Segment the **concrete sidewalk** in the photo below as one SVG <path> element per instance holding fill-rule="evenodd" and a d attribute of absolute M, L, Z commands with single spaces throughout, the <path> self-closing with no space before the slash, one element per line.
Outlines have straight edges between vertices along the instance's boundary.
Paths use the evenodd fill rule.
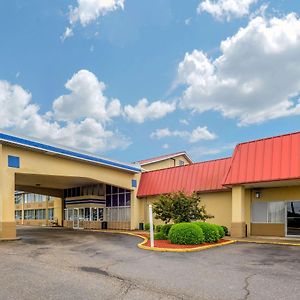
<path fill-rule="evenodd" d="M 300 238 L 282 237 L 275 237 L 257 236 L 252 236 L 244 238 L 239 238 L 225 237 L 230 240 L 234 240 L 238 242 L 256 243 L 265 244 L 286 245 L 291 246 L 300 246 Z"/>

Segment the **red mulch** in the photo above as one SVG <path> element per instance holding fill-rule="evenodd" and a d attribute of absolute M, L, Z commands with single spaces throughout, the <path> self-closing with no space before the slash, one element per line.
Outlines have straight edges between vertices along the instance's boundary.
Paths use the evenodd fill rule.
<path fill-rule="evenodd" d="M 221 244 L 228 241 L 229 240 L 222 239 L 215 243 L 205 243 L 194 245 L 184 245 L 172 244 L 170 241 L 166 240 L 154 240 L 154 247 L 160 248 L 164 248 L 181 249 L 192 248 L 210 245 L 215 244 Z M 145 233 L 141 233 L 142 236 L 149 238 L 149 234 Z M 149 240 L 143 245 L 150 247 L 150 240 Z"/>

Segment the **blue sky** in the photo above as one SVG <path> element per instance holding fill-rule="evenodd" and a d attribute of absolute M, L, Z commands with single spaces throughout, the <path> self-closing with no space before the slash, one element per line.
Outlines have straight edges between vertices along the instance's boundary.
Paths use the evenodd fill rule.
<path fill-rule="evenodd" d="M 300 130 L 299 122 L 300 106 L 298 106 L 300 91 L 300 4 L 292 0 L 270 1 L 250 0 L 236 1 L 236 7 L 227 6 L 227 0 L 185 0 L 97 0 L 59 1 L 47 0 L 0 1 L 0 35 L 1 39 L 0 56 L 0 128 L 6 130 L 126 161 L 132 161 L 185 149 L 195 161 L 205 160 L 231 155 L 234 145 L 238 142 Z"/>

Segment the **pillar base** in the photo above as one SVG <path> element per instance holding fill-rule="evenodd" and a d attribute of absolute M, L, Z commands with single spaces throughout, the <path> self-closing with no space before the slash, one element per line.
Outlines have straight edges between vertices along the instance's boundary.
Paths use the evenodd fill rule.
<path fill-rule="evenodd" d="M 246 226 L 245 222 L 233 222 L 235 223 L 231 223 L 231 237 L 241 238 L 246 237 Z"/>
<path fill-rule="evenodd" d="M 15 221 L 13 222 L 0 222 L 0 239 L 3 240 L 11 240 L 16 239 L 16 223 Z"/>

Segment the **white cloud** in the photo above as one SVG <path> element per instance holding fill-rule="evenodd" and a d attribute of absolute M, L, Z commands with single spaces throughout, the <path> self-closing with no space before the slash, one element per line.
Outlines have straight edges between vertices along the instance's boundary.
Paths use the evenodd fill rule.
<path fill-rule="evenodd" d="M 31 103 L 31 94 L 18 85 L 13 85 L 6 81 L 0 80 L 0 127 L 5 128 L 12 126 L 16 123 L 23 118 L 29 118 L 31 115 L 36 113 L 39 107 Z"/>
<path fill-rule="evenodd" d="M 65 31 L 61 37 L 61 41 L 63 41 L 68 38 L 74 35 L 73 29 L 71 27 L 67 27 L 65 30 Z"/>
<path fill-rule="evenodd" d="M 191 53 L 187 53 L 178 68 L 178 81 L 187 86 L 180 103 L 181 107 L 200 112 L 212 110 L 221 112 L 224 117 L 237 118 L 240 125 L 259 123 L 281 117 L 300 114 L 300 106 L 299 102 L 300 88 L 300 20 L 294 13 L 282 18 L 273 18 L 269 20 L 262 17 L 257 17 L 250 21 L 246 27 L 239 30 L 236 34 L 222 42 L 220 47 L 221 55 L 215 59 L 210 58 L 200 50 L 195 50 Z"/>
<path fill-rule="evenodd" d="M 171 137 L 185 137 L 189 135 L 190 134 L 186 131 L 181 131 L 177 130 L 173 131 L 169 130 L 169 128 L 163 128 L 161 129 L 157 129 L 153 132 L 150 134 L 151 138 L 162 139 L 162 138 Z"/>
<path fill-rule="evenodd" d="M 74 113 L 71 109 L 71 118 L 67 117 L 66 111 L 63 115 L 68 122 L 62 122 L 56 118 L 56 114 L 51 111 L 45 114 L 41 114 L 37 105 L 32 103 L 32 97 L 30 93 L 18 85 L 14 85 L 6 81 L 0 81 L 0 128 L 11 130 L 17 133 L 28 135 L 39 138 L 48 142 L 50 141 L 88 151 L 100 153 L 113 149 L 126 148 L 130 143 L 129 139 L 116 130 L 107 129 L 107 124 L 97 117 L 84 116 L 79 120 L 78 114 L 74 118 Z M 119 107 L 119 102 L 113 99 L 108 106 L 107 111 L 108 115 L 113 116 L 113 111 L 118 111 Z M 70 104 L 76 104 L 77 99 L 75 94 L 75 100 L 68 99 Z M 78 110 L 82 109 L 83 104 L 81 102 Z M 86 88 L 84 85 L 80 88 Z"/>
<path fill-rule="evenodd" d="M 169 148 L 169 144 L 165 143 L 166 144 L 163 144 L 162 148 L 164 149 L 168 149 Z"/>
<path fill-rule="evenodd" d="M 180 119 L 179 122 L 184 125 L 188 125 L 189 124 L 188 120 L 184 119 Z"/>
<path fill-rule="evenodd" d="M 185 25 L 187 25 L 187 26 L 191 24 L 191 22 L 192 18 L 189 18 L 185 19 L 184 23 L 185 21 Z"/>
<path fill-rule="evenodd" d="M 109 121 L 111 117 L 115 117 L 121 115 L 121 105 L 119 100 L 113 99 L 110 103 L 103 93 L 105 89 L 105 84 L 99 80 L 92 72 L 85 70 L 80 70 L 71 77 L 64 86 L 72 92 L 67 95 L 63 95 L 54 100 L 53 105 L 53 110 L 57 120 L 68 121 L 80 120 L 87 117 L 93 118 L 102 123 Z"/>
<path fill-rule="evenodd" d="M 251 5 L 257 2 L 257 0 L 203 0 L 199 5 L 197 9 L 197 13 L 206 12 L 212 15 L 215 19 L 220 20 L 225 20 L 229 21 L 233 18 L 239 18 L 249 14 Z"/>
<path fill-rule="evenodd" d="M 143 98 L 143 99 L 139 100 L 136 106 L 128 105 L 124 106 L 124 111 L 125 115 L 128 119 L 137 123 L 142 123 L 147 119 L 151 120 L 158 119 L 163 117 L 169 113 L 173 112 L 176 108 L 176 104 L 175 102 L 169 103 L 161 101 L 157 101 L 150 103 L 149 103 L 147 99 Z"/>
<path fill-rule="evenodd" d="M 216 138 L 216 135 L 208 130 L 206 126 L 204 127 L 198 127 L 192 131 L 190 135 L 189 140 L 191 143 L 195 143 L 201 140 L 212 140 Z"/>
<path fill-rule="evenodd" d="M 212 140 L 216 138 L 217 136 L 213 133 L 210 132 L 206 126 L 202 127 L 198 126 L 198 127 L 191 131 L 192 132 L 186 131 L 175 130 L 173 131 L 169 130 L 169 128 L 157 129 L 153 132 L 150 134 L 151 138 L 162 139 L 162 138 L 171 137 L 178 137 L 186 139 L 191 143 L 195 143 L 201 140 Z"/>
<path fill-rule="evenodd" d="M 235 148 L 236 144 L 237 143 L 229 143 L 231 144 L 227 144 L 215 147 L 203 147 L 205 146 L 194 147 L 188 150 L 188 153 L 195 159 L 202 159 L 203 157 L 210 156 L 220 156 L 221 153 L 223 157 L 224 155 L 224 153 L 228 153 L 228 150 L 230 153 L 226 155 L 231 155 L 232 150 Z"/>
<path fill-rule="evenodd" d="M 78 22 L 84 27 L 93 22 L 98 20 L 102 16 L 110 12 L 120 9 L 124 9 L 124 4 L 125 0 L 77 0 L 77 6 L 74 7 L 70 6 L 69 15 L 69 22 L 70 26 L 67 27 L 62 39 L 63 40 L 73 35 L 73 29 L 74 25 Z"/>

